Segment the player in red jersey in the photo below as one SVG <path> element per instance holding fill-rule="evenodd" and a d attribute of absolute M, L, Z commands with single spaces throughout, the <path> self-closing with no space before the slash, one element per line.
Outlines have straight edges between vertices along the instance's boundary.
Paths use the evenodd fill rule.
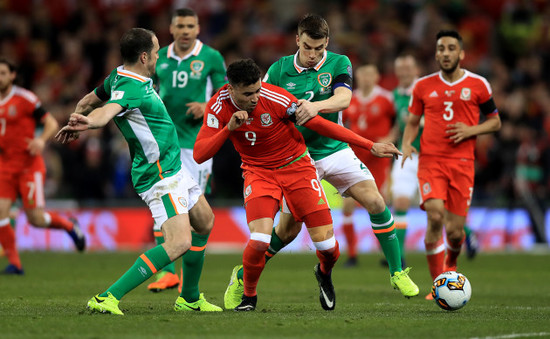
<path fill-rule="evenodd" d="M 473 192 L 474 182 L 474 150 L 477 135 L 498 131 L 501 124 L 497 109 L 492 97 L 492 91 L 490 85 L 485 78 L 461 68 L 460 63 L 465 57 L 462 39 L 458 32 L 444 30 L 437 33 L 436 58 L 440 71 L 419 79 L 415 84 L 409 106 L 410 115 L 404 132 L 402 165 L 417 150 L 411 145 L 418 132 L 420 118 L 424 115 L 424 128 L 421 138 L 421 152 L 419 158 L 418 178 L 422 201 L 421 206 L 427 213 L 427 228 L 425 242 L 428 264 L 432 279 L 445 271 L 456 271 L 458 256 L 465 237 L 464 227 Z M 445 247 L 442 237 L 443 224 L 445 227 L 447 243 Z M 479 124 L 480 111 L 486 119 Z"/>
<path fill-rule="evenodd" d="M 393 127 L 396 115 L 391 92 L 388 91 L 377 85 L 380 77 L 377 67 L 371 63 L 357 68 L 356 75 L 357 88 L 354 92 L 349 107 L 343 113 L 344 124 L 348 126 L 350 130 L 364 137 L 369 138 L 377 142 L 394 142 L 397 137 L 397 129 Z M 352 147 L 354 152 L 360 161 L 365 164 L 373 175 L 378 189 L 385 198 L 387 195 L 387 179 L 391 166 L 391 159 L 375 157 L 372 153 L 360 148 Z M 348 259 L 345 263 L 346 267 L 357 266 L 357 241 L 353 223 L 353 213 L 356 203 L 352 197 L 343 198 L 343 230 L 348 246 Z"/>
<path fill-rule="evenodd" d="M 0 242 L 10 263 L 3 272 L 7 274 L 20 274 L 24 273 L 16 247 L 15 234 L 9 222 L 9 211 L 16 198 L 20 196 L 29 223 L 36 227 L 62 229 L 68 232 L 80 252 L 85 249 L 85 238 L 76 221 L 70 221 L 52 212 L 44 212 L 45 203 L 43 186 L 45 174 L 45 165 L 41 154 L 48 139 L 56 133 L 58 126 L 57 122 L 42 106 L 35 94 L 13 84 L 16 77 L 15 66 L 6 59 L 0 58 Z M 36 126 L 43 124 L 43 131 L 41 135 L 35 135 Z"/>
<path fill-rule="evenodd" d="M 320 298 L 322 307 L 326 310 L 334 310 L 335 298 L 330 272 L 339 256 L 339 247 L 333 233 L 332 220 L 323 189 L 317 178 L 317 174 L 301 134 L 294 126 L 298 100 L 284 89 L 261 81 L 261 73 L 258 67 L 251 59 L 233 62 L 227 69 L 229 84 L 222 87 L 207 105 L 203 123 L 195 144 L 194 157 L 197 162 L 201 163 L 212 157 L 229 137 L 241 157 L 244 181 L 244 203 L 251 236 L 243 254 L 244 278 L 244 293 L 241 304 L 236 307 L 235 311 L 250 311 L 255 309 L 257 301 L 256 287 L 265 264 L 265 254 L 270 242 L 274 217 L 284 196 L 293 215 L 305 222 L 321 263 L 316 266 L 315 273 L 320 286 Z M 324 135 L 368 149 L 379 157 L 392 157 L 400 154 L 395 145 L 376 143 L 358 136 L 343 127 L 316 116 L 303 125 Z"/>

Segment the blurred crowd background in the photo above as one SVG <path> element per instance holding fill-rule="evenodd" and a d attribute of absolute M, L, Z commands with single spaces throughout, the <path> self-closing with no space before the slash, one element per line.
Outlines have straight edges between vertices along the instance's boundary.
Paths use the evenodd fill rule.
<path fill-rule="evenodd" d="M 392 90 L 397 84 L 393 71 L 393 60 L 401 53 L 410 51 L 417 57 L 424 75 L 438 70 L 434 61 L 436 32 L 444 28 L 457 28 L 464 38 L 466 55 L 463 67 L 486 77 L 491 83 L 503 123 L 500 133 L 478 137 L 477 147 L 477 173 L 473 204 L 494 207 L 527 207 L 534 213 L 545 211 L 549 200 L 550 146 L 550 2 L 543 0 L 480 0 L 472 1 L 450 0 L 342 0 L 338 1 L 306 0 L 144 0 L 140 1 L 120 0 L 0 0 L 0 54 L 18 63 L 18 84 L 35 92 L 62 126 L 80 98 L 101 83 L 106 75 L 121 63 L 118 45 L 122 33 L 133 26 L 155 30 L 162 47 L 172 42 L 169 27 L 172 11 L 177 8 L 190 7 L 198 13 L 201 27 L 200 39 L 221 52 L 227 64 L 239 58 L 253 58 L 264 71 L 279 58 L 296 52 L 295 36 L 298 19 L 305 13 L 314 12 L 322 15 L 328 20 L 331 30 L 329 50 L 349 56 L 355 67 L 367 62 L 377 64 L 382 74 L 381 85 Z M 47 199 L 76 199 L 81 205 L 138 204 L 139 198 L 131 187 L 129 155 L 126 143 L 111 122 L 108 128 L 83 133 L 79 141 L 66 146 L 51 142 L 45 154 L 48 171 L 46 187 Z M 242 183 L 239 157 L 227 143 L 215 158 L 211 198 L 212 205 L 242 203 Z"/>

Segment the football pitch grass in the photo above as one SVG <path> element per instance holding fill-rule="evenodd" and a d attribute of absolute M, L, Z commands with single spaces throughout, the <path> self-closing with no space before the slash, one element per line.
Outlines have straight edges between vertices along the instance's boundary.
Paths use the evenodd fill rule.
<path fill-rule="evenodd" d="M 280 254 L 269 263 L 260 280 L 258 305 L 255 312 L 241 313 L 226 311 L 219 313 L 176 313 L 172 308 L 177 295 L 177 290 L 154 293 L 148 292 L 145 283 L 124 297 L 119 305 L 126 316 L 91 314 L 85 308 L 88 298 L 104 290 L 132 264 L 140 253 L 70 253 L 31 252 L 21 254 L 26 272 L 25 276 L 0 276 L 0 338 L 296 338 L 503 338 L 550 337 L 550 254 L 480 254 L 472 262 L 461 256 L 459 263 L 460 271 L 468 277 L 472 285 L 472 299 L 463 309 L 453 312 L 442 311 L 431 301 L 423 300 L 431 285 L 424 255 L 417 253 L 408 255 L 408 264 L 413 267 L 411 276 L 421 288 L 420 296 L 409 300 L 391 288 L 387 270 L 379 265 L 380 254 L 361 255 L 357 268 L 343 268 L 344 253 L 332 274 L 337 297 L 336 311 L 323 311 L 319 303 L 319 293 L 312 269 L 317 260 L 314 254 Z M 240 254 L 207 254 L 200 289 L 213 304 L 223 306 L 223 295 L 233 267 L 241 260 Z M 0 264 L 5 266 L 6 260 L 2 257 Z"/>

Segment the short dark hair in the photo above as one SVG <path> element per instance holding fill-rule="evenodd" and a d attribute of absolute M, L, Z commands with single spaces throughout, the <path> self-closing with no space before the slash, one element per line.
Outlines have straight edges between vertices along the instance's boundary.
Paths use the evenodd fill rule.
<path fill-rule="evenodd" d="M 248 86 L 253 84 L 257 82 L 261 77 L 261 73 L 260 69 L 255 62 L 251 59 L 242 59 L 244 60 L 235 61 L 229 65 L 226 72 L 229 83 L 232 85 Z"/>
<path fill-rule="evenodd" d="M 305 14 L 301 19 L 298 24 L 298 37 L 303 33 L 305 33 L 313 39 L 320 39 L 329 37 L 329 27 L 327 21 L 322 17 L 316 14 Z"/>
<path fill-rule="evenodd" d="M 177 9 L 173 12 L 172 19 L 173 19 L 176 17 L 185 17 L 190 16 L 197 17 L 197 15 L 195 11 L 189 8 L 179 8 L 181 9 Z"/>
<path fill-rule="evenodd" d="M 455 30 L 441 30 L 437 33 L 436 37 L 436 41 L 443 37 L 450 37 L 455 38 L 458 42 L 461 48 L 463 48 L 463 40 L 460 34 Z"/>
<path fill-rule="evenodd" d="M 128 64 L 133 64 L 137 62 L 141 53 L 145 52 L 150 54 L 153 48 L 153 36 L 155 36 L 154 32 L 150 30 L 142 28 L 132 28 L 125 33 L 122 37 L 120 41 L 120 50 L 123 62 L 123 63 Z"/>
<path fill-rule="evenodd" d="M 16 67 L 14 63 L 8 59 L 4 57 L 0 57 L 0 64 L 3 64 L 7 65 L 8 68 L 11 73 L 15 72 L 16 71 Z"/>

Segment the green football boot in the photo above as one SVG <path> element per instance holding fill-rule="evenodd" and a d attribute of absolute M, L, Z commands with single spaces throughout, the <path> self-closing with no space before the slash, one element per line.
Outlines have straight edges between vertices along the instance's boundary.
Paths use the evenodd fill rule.
<path fill-rule="evenodd" d="M 398 289 L 406 298 L 410 298 L 419 295 L 419 289 L 417 285 L 412 281 L 408 274 L 411 269 L 412 268 L 408 267 L 406 269 L 400 272 L 396 272 L 390 279 L 391 284 L 394 289 Z"/>
<path fill-rule="evenodd" d="M 239 306 L 242 300 L 242 295 L 243 297 L 244 291 L 243 280 L 238 278 L 238 274 L 239 270 L 244 266 L 242 265 L 238 265 L 234 267 L 231 276 L 230 281 L 226 290 L 224 294 L 224 307 L 227 309 L 235 309 L 235 307 Z"/>
<path fill-rule="evenodd" d="M 199 300 L 192 302 L 187 302 L 182 296 L 178 297 L 175 303 L 174 308 L 175 311 L 189 311 L 210 312 L 219 312 L 223 311 L 221 307 L 215 305 L 208 302 L 205 298 L 203 293 L 200 293 Z"/>
<path fill-rule="evenodd" d="M 94 312 L 104 313 L 108 313 L 116 315 L 124 315 L 122 311 L 118 308 L 119 301 L 109 292 L 107 292 L 108 296 L 106 297 L 100 297 L 99 294 L 93 297 L 89 300 L 86 307 Z"/>

